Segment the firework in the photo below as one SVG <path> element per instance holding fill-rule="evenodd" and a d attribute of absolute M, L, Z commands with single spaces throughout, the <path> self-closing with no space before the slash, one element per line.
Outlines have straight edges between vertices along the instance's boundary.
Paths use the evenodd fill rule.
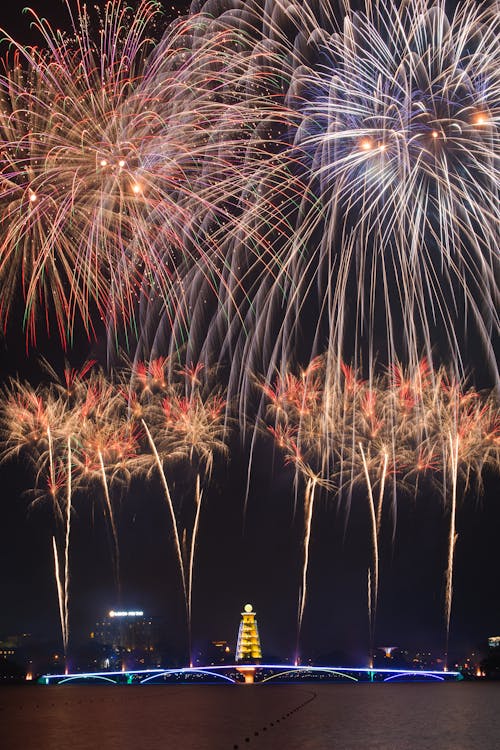
<path fill-rule="evenodd" d="M 465 496 L 474 481 L 481 490 L 483 472 L 487 470 L 500 471 L 499 429 L 499 406 L 495 394 L 481 394 L 461 381 L 451 376 L 442 368 L 438 374 L 434 387 L 426 397 L 427 414 L 426 425 L 428 440 L 432 444 L 433 452 L 441 457 L 439 463 L 441 491 L 450 515 L 447 564 L 445 581 L 446 665 L 450 630 L 453 593 L 453 582 L 455 547 L 458 537 L 456 520 L 459 495 Z"/>
<path fill-rule="evenodd" d="M 24 47 L 10 38 L 14 52 L 4 63 L 5 72 L 0 76 L 0 201 L 2 205 L 2 242 L 0 248 L 0 273 L 5 292 L 0 313 L 4 323 L 16 296 L 22 290 L 25 302 L 25 325 L 34 338 L 38 315 L 51 319 L 54 311 L 61 339 L 71 338 L 75 317 L 80 316 L 88 333 L 94 332 L 96 315 L 111 329 L 129 323 L 136 313 L 138 297 L 162 299 L 166 306 L 178 307 L 181 291 L 179 269 L 198 260 L 195 234 L 186 240 L 196 212 L 209 213 L 220 192 L 226 194 L 225 157 L 213 132 L 228 111 L 226 79 L 234 79 L 233 62 L 227 72 L 230 44 L 223 32 L 211 34 L 206 20 L 194 17 L 173 23 L 161 39 L 160 4 L 154 0 L 142 0 L 133 13 L 123 0 L 110 0 L 94 26 L 86 7 L 78 5 L 76 14 L 71 11 L 72 34 L 67 37 L 34 14 L 34 24 L 41 37 L 42 47 Z M 239 119 L 234 107 L 228 121 Z"/>
<path fill-rule="evenodd" d="M 71 433 L 75 426 L 74 416 L 68 413 L 64 402 L 52 387 L 35 388 L 16 379 L 12 379 L 4 390 L 2 408 L 2 430 L 3 444 L 2 459 L 6 460 L 21 454 L 30 462 L 35 472 L 37 484 L 43 479 L 46 483 L 46 490 L 51 499 L 54 515 L 61 521 L 63 514 L 59 489 L 65 484 L 61 476 L 64 472 L 64 459 L 66 447 L 66 435 Z"/>
<path fill-rule="evenodd" d="M 64 653 L 67 658 L 69 631 L 68 601 L 69 595 L 69 545 L 71 513 L 72 474 L 71 437 L 76 427 L 75 415 L 69 412 L 64 401 L 52 386 L 36 388 L 13 378 L 3 393 L 1 412 L 1 430 L 3 445 L 2 460 L 7 460 L 15 456 L 21 456 L 30 463 L 35 475 L 35 504 L 48 499 L 52 508 L 56 529 L 53 539 L 55 569 Z M 64 565 L 61 572 L 58 547 L 61 531 L 64 539 Z"/>
<path fill-rule="evenodd" d="M 431 359 L 437 337 L 460 367 L 461 351 L 457 306 L 469 311 L 479 331 L 494 373 L 497 369 L 491 343 L 491 328 L 498 330 L 498 288 L 494 278 L 498 270 L 498 217 L 490 208 L 496 204 L 499 178 L 494 154 L 498 148 L 500 81 L 498 74 L 497 17 L 494 4 L 484 9 L 468 1 L 449 19 L 442 1 L 366 3 L 363 13 L 348 8 L 339 30 L 330 34 L 318 27 L 311 52 L 315 64 L 297 67 L 295 88 L 303 92 L 298 104 L 304 117 L 293 144 L 301 150 L 307 168 L 303 184 L 307 189 L 281 279 L 291 276 L 290 293 L 305 298 L 308 285 L 317 280 L 326 317 L 330 347 L 345 357 L 345 338 L 355 333 L 354 357 L 364 346 L 371 368 L 375 355 L 390 361 L 404 355 L 415 367 L 423 349 Z M 292 2 L 282 11 L 292 19 L 296 10 Z"/>
<path fill-rule="evenodd" d="M 137 463 L 141 461 L 140 448 L 137 433 L 116 414 L 107 410 L 99 416 L 99 420 L 85 418 L 79 437 L 80 441 L 79 449 L 76 460 L 82 482 L 88 485 L 98 481 L 102 485 L 105 501 L 105 505 L 111 529 L 114 546 L 114 555 L 117 586 L 119 583 L 119 552 L 118 535 L 114 511 L 110 493 L 110 483 L 120 480 L 129 481 L 131 477 L 137 470 Z"/>
<path fill-rule="evenodd" d="M 202 366 L 175 368 L 169 358 L 159 358 L 144 362 L 129 363 L 121 370 L 119 394 L 126 406 L 129 423 L 140 425 L 146 437 L 149 455 L 144 455 L 144 465 L 149 476 L 155 470 L 159 474 L 171 520 L 175 546 L 186 607 L 189 641 L 191 636 L 193 585 L 196 545 L 199 531 L 203 496 L 202 479 L 210 480 L 215 455 L 226 456 L 228 452 L 227 441 L 230 434 L 230 423 L 226 414 L 226 402 L 219 388 L 214 390 L 209 387 L 210 373 L 203 372 Z M 189 552 L 184 555 L 182 548 L 187 542 L 187 529 L 184 529 L 182 547 L 180 539 L 177 516 L 167 476 L 177 464 L 186 464 L 190 474 L 195 474 L 195 511 Z M 188 649 L 191 657 L 191 641 Z"/>
<path fill-rule="evenodd" d="M 189 623 L 189 610 L 185 568 L 182 552 L 176 513 L 166 474 L 165 464 L 175 462 L 183 453 L 173 435 L 172 430 L 170 402 L 167 396 L 167 374 L 171 364 L 167 358 L 159 358 L 144 362 L 137 362 L 133 367 L 129 362 L 122 372 L 122 395 L 128 411 L 129 419 L 140 424 L 144 431 L 154 461 L 147 472 L 150 477 L 153 468 L 158 471 L 171 521 L 174 538 L 174 543 L 186 609 L 186 615 Z"/>
<path fill-rule="evenodd" d="M 416 368 L 423 352 L 434 368 L 447 361 L 460 372 L 467 370 L 467 333 L 477 333 L 494 379 L 499 380 L 492 341 L 498 334 L 498 217 L 493 207 L 497 205 L 499 177 L 497 160 L 500 89 L 496 3 L 488 7 L 466 0 L 450 18 L 442 0 L 364 2 L 360 11 L 343 2 L 335 11 L 329 2 L 253 2 L 246 4 L 242 24 L 253 33 L 254 71 L 274 91 L 272 82 L 279 79 L 286 116 L 270 130 L 272 145 L 266 158 L 247 148 L 247 159 L 253 170 L 241 199 L 242 214 L 236 228 L 220 241 L 226 258 L 226 287 L 214 286 L 199 271 L 187 277 L 190 305 L 189 358 L 227 364 L 230 395 L 241 398 L 248 413 L 252 399 L 251 378 L 257 372 L 267 380 L 291 360 L 306 361 L 327 346 L 336 360 L 353 361 L 367 372 L 376 370 L 376 361 L 388 364 L 401 360 Z M 222 5 L 221 17 L 238 14 Z"/>
<path fill-rule="evenodd" d="M 105 508 L 112 531 L 117 581 L 118 579 L 118 538 L 109 485 L 119 479 L 128 482 L 132 474 L 137 472 L 141 461 L 139 436 L 131 425 L 121 417 L 118 407 L 119 401 L 115 386 L 101 371 L 90 371 L 93 363 L 88 363 L 78 371 L 66 367 L 63 378 L 59 378 L 53 369 L 44 363 L 52 380 L 49 384 L 35 388 L 14 378 L 4 391 L 1 415 L 3 447 L 2 460 L 21 455 L 29 461 L 35 474 L 35 504 L 47 500 L 51 503 L 56 527 L 53 544 L 57 556 L 55 568 L 64 651 L 67 657 L 69 633 L 70 538 L 71 533 L 72 501 L 75 490 L 86 491 L 93 482 L 98 481 L 103 488 Z M 59 564 L 60 555 L 65 563 Z"/>
<path fill-rule="evenodd" d="M 197 465 L 195 487 L 195 505 L 196 509 L 191 538 L 188 571 L 188 617 L 189 639 L 191 635 L 194 567 L 196 547 L 200 523 L 203 493 L 200 475 L 202 471 L 206 479 L 211 477 L 214 455 L 228 455 L 227 441 L 229 436 L 229 426 L 225 415 L 226 401 L 219 392 L 206 394 L 203 392 L 202 381 L 199 375 L 199 368 L 188 369 L 184 372 L 187 382 L 188 394 L 172 404 L 171 415 L 175 422 L 175 431 L 183 448 L 190 467 Z M 192 651 L 190 642 L 189 649 L 191 666 L 193 662 Z"/>
<path fill-rule="evenodd" d="M 401 492 L 412 491 L 417 495 L 420 477 L 430 476 L 440 489 L 450 516 L 445 594 L 446 652 L 449 638 L 459 482 L 464 495 L 474 479 L 480 488 L 484 469 L 499 470 L 498 421 L 498 402 L 494 393 L 483 394 L 452 375 L 443 367 L 434 372 L 424 359 L 416 367 L 404 368 L 399 363 L 369 380 L 363 380 L 356 369 L 341 362 L 334 366 L 326 356 L 316 359 L 298 376 L 287 370 L 269 384 L 261 382 L 261 388 L 268 403 L 264 428 L 272 434 L 286 461 L 293 464 L 306 483 L 304 506 L 304 553 L 298 615 L 298 638 L 300 634 L 306 600 L 312 524 L 316 486 L 320 486 L 339 497 L 345 491 L 349 499 L 356 484 L 366 486 L 371 530 L 372 563 L 368 572 L 370 649 L 372 655 L 377 610 L 379 583 L 379 544 L 384 500 L 390 483 L 394 504 Z"/>
<path fill-rule="evenodd" d="M 121 0 L 109 0 L 93 29 L 92 13 L 78 3 L 67 36 L 34 15 L 42 47 L 24 47 L 13 40 L 0 77 L 0 280 L 3 290 L 0 319 L 3 326 L 22 295 L 26 333 L 33 340 L 40 321 L 57 325 L 62 342 L 71 341 L 78 318 L 91 336 L 103 322 L 118 357 L 121 329 L 138 336 L 135 357 L 118 374 L 68 368 L 61 381 L 52 370 L 50 386 L 37 388 L 12 380 L 2 406 L 3 459 L 23 453 L 34 468 L 37 499 L 50 499 L 55 517 L 54 564 L 65 653 L 69 635 L 69 566 L 73 493 L 99 485 L 112 535 L 118 579 L 119 550 L 113 488 L 135 476 L 159 474 L 168 509 L 191 634 L 195 561 L 205 490 L 217 456 L 227 456 L 234 410 L 244 428 L 263 423 L 295 471 L 295 504 L 303 484 L 303 555 L 297 619 L 297 653 L 308 593 L 314 520 L 321 491 L 349 504 L 364 492 L 370 527 L 371 558 L 368 571 L 370 646 L 372 651 L 379 591 L 379 542 L 391 493 L 393 515 L 400 491 L 417 492 L 424 477 L 438 488 L 449 516 L 445 594 L 446 641 L 450 632 L 458 501 L 489 466 L 499 470 L 498 401 L 466 385 L 466 337 L 477 331 L 494 379 L 499 380 L 493 345 L 498 334 L 498 124 L 500 95 L 497 2 L 486 7 L 467 0 L 450 16 L 443 0 L 367 0 L 355 4 L 325 0 L 211 0 L 193 3 L 191 15 L 163 29 L 157 0 L 140 0 L 135 13 Z M 177 464 L 190 467 L 193 479 L 193 521 L 182 530 L 168 481 Z M 212 365 L 224 387 L 211 388 Z M 289 362 L 310 362 L 297 375 Z M 259 432 L 252 431 L 251 455 Z"/>

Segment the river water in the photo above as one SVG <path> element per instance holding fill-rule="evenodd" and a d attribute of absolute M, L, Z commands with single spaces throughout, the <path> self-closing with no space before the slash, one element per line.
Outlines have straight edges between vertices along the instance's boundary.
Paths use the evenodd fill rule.
<path fill-rule="evenodd" d="M 204 686 L 25 686 L 0 688 L 0 750 L 242 750 L 365 750 L 500 750 L 500 683 L 390 684 L 310 684 L 304 685 Z"/>

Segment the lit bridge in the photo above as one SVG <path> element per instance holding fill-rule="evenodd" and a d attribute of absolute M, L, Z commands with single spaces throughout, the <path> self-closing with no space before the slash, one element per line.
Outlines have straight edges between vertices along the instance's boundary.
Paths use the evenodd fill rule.
<path fill-rule="evenodd" d="M 241 684 L 252 682 L 256 684 L 275 684 L 281 682 L 423 682 L 440 682 L 462 680 L 460 672 L 450 671 L 393 669 L 377 669 L 350 667 L 273 665 L 263 664 L 239 664 L 228 666 L 203 666 L 165 669 L 163 668 L 132 670 L 70 673 L 66 674 L 46 674 L 39 678 L 38 682 L 45 685 L 54 684 L 110 683 L 118 685 L 133 684 L 137 685 L 160 684 L 200 684 L 204 683 Z"/>

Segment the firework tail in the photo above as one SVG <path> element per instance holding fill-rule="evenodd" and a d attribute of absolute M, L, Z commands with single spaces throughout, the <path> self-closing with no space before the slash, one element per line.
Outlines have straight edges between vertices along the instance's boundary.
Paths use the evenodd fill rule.
<path fill-rule="evenodd" d="M 382 514 L 383 500 L 387 475 L 388 455 L 385 451 L 381 478 L 379 490 L 379 495 L 377 509 L 377 515 L 376 519 L 377 527 L 377 534 L 379 537 L 381 524 Z"/>
<path fill-rule="evenodd" d="M 299 600 L 298 622 L 297 629 L 297 646 L 296 651 L 298 664 L 300 639 L 303 618 L 307 595 L 307 583 L 309 562 L 311 533 L 315 498 L 316 480 L 310 478 L 307 482 L 305 494 L 305 513 L 306 517 L 305 522 L 304 545 L 304 556 L 302 572 L 302 581 L 301 592 Z"/>
<path fill-rule="evenodd" d="M 64 600 L 65 638 L 65 660 L 67 660 L 67 652 L 69 637 L 69 550 L 70 540 L 71 518 L 71 506 L 72 484 L 71 465 L 72 461 L 71 444 L 71 437 L 68 435 L 67 450 L 67 495 L 66 518 L 65 548 L 64 571 Z"/>
<path fill-rule="evenodd" d="M 446 631 L 445 654 L 445 668 L 448 669 L 448 653 L 450 629 L 452 601 L 453 595 L 453 577 L 455 545 L 457 540 L 456 527 L 457 480 L 458 472 L 458 450 L 459 438 L 457 434 L 454 439 L 450 432 L 449 437 L 452 494 L 451 501 L 448 552 L 448 558 L 446 574 L 445 595 L 445 623 Z"/>
<path fill-rule="evenodd" d="M 368 611 L 369 633 L 369 663 L 368 665 L 370 669 L 373 668 L 373 653 L 374 655 L 373 646 L 373 638 L 374 634 L 373 632 L 372 609 L 372 582 L 371 571 L 368 567 L 367 574 L 367 601 Z"/>
<path fill-rule="evenodd" d="M 196 479 L 196 511 L 191 541 L 189 565 L 188 580 L 188 618 L 189 640 L 189 650 L 190 666 L 193 667 L 192 654 L 192 645 L 191 641 L 192 637 L 191 627 L 192 623 L 192 605 L 193 583 L 194 565 L 196 545 L 199 527 L 200 516 L 203 492 L 200 487 L 200 476 L 198 472 Z"/>
<path fill-rule="evenodd" d="M 186 609 L 186 614 L 189 623 L 189 610 L 187 590 L 183 560 L 175 513 L 169 489 L 162 462 L 159 456 L 156 446 L 146 422 L 143 418 L 141 421 L 146 433 L 157 466 L 164 491 L 167 504 L 171 517 L 176 551 L 179 567 Z"/>
<path fill-rule="evenodd" d="M 101 471 L 101 476 L 104 493 L 109 516 L 113 539 L 114 549 L 116 585 L 119 587 L 120 581 L 119 575 L 120 563 L 119 554 L 118 535 L 112 506 L 110 497 L 107 479 L 102 452 L 98 449 L 98 454 Z"/>
<path fill-rule="evenodd" d="M 361 442 L 359 445 L 368 492 L 372 534 L 373 572 L 370 578 L 370 584 L 369 588 L 371 599 L 369 610 L 370 632 L 370 654 L 373 654 L 373 642 L 376 616 L 378 595 L 379 559 L 377 518 L 373 494 L 373 490 L 367 463 L 365 453 Z"/>
<path fill-rule="evenodd" d="M 61 510 L 58 504 L 56 494 L 56 480 L 55 471 L 54 454 L 52 433 L 49 425 L 47 427 L 48 452 L 49 458 L 49 471 L 51 490 L 52 493 L 54 510 L 55 510 L 57 515 L 61 520 Z"/>
<path fill-rule="evenodd" d="M 55 536 L 53 536 L 52 541 L 54 561 L 54 570 L 57 590 L 60 619 L 64 653 L 66 654 L 67 635 L 65 622 L 64 599 L 63 582 L 62 584 L 59 562 L 57 544 Z"/>

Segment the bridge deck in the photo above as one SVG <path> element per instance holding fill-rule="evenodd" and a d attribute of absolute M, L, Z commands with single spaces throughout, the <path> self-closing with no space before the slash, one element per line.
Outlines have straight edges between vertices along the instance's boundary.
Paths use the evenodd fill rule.
<path fill-rule="evenodd" d="M 227 666 L 203 666 L 179 668 L 165 668 L 56 674 L 45 674 L 37 680 L 42 684 L 65 684 L 85 681 L 120 684 L 185 683 L 218 682 L 236 684 L 250 681 L 259 684 L 282 681 L 343 681 L 358 682 L 429 681 L 439 682 L 458 680 L 463 677 L 459 672 L 431 670 L 380 669 L 334 666 L 307 666 L 252 664 L 236 664 Z"/>

